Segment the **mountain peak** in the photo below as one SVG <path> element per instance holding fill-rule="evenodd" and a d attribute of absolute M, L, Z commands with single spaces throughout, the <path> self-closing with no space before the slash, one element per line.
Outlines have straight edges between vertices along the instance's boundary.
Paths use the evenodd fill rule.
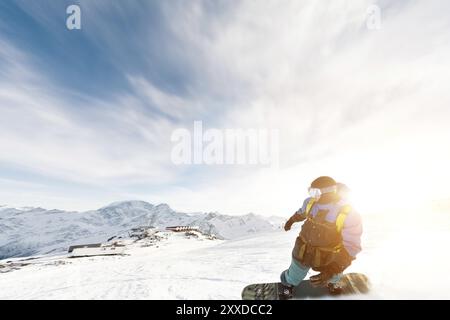
<path fill-rule="evenodd" d="M 135 208 L 152 208 L 155 206 L 154 205 L 144 201 L 138 200 L 128 200 L 126 201 L 122 201 L 114 202 L 100 209 L 117 208 L 128 208 L 126 209 Z"/>

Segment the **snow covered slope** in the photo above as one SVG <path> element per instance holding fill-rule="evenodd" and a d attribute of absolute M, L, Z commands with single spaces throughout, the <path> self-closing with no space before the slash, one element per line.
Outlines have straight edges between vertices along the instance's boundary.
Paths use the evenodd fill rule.
<path fill-rule="evenodd" d="M 153 246 L 146 246 L 144 241 L 128 244 L 124 256 L 76 258 L 48 256 L 35 260 L 23 259 L 10 264 L 0 260 L 0 299 L 189 299 L 239 299 L 242 288 L 249 283 L 278 281 L 280 272 L 289 266 L 292 247 L 299 230 L 297 225 L 291 232 L 277 231 L 254 234 L 235 240 L 211 240 L 196 238 L 187 239 L 184 234 L 169 234 L 168 238 Z M 449 299 L 450 278 L 446 276 L 450 267 L 450 259 L 445 255 L 450 238 L 450 220 L 444 214 L 435 217 L 441 219 L 442 223 L 436 224 L 426 220 L 414 225 L 414 220 L 401 222 L 401 227 L 390 219 L 385 221 L 378 216 L 364 217 L 365 228 L 362 252 L 347 272 L 364 272 L 370 277 L 373 287 L 370 295 L 350 297 L 358 299 L 372 298 L 377 299 Z M 420 258 L 420 252 L 426 254 Z"/>
<path fill-rule="evenodd" d="M 279 228 L 283 219 L 280 218 L 278 222 L 252 214 L 241 216 L 230 216 L 213 213 L 205 213 L 191 214 L 176 212 L 166 204 L 154 205 L 141 201 L 128 201 L 115 203 L 97 210 L 85 212 L 69 212 L 58 210 L 47 210 L 40 208 L 14 208 L 0 207 L 0 260 L 11 257 L 64 252 L 70 245 L 94 242 L 102 242 L 113 236 L 120 234 L 126 234 L 131 228 L 146 225 L 162 228 L 173 225 L 184 225 L 199 226 L 201 231 L 226 239 L 233 239 L 251 234 L 273 230 Z"/>

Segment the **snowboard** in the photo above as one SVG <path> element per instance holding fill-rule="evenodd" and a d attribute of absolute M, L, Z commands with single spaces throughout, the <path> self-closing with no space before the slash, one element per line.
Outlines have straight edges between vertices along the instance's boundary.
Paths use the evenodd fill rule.
<path fill-rule="evenodd" d="M 245 287 L 242 292 L 242 300 L 279 300 L 279 293 L 281 290 L 281 283 L 261 283 L 257 284 L 252 284 Z M 343 292 L 336 296 L 357 295 L 369 293 L 370 283 L 368 278 L 366 275 L 359 273 L 349 273 L 342 276 L 340 283 Z M 309 280 L 303 280 L 299 285 L 294 288 L 292 300 L 296 300 L 316 298 L 337 297 L 330 294 L 327 287 L 312 287 Z"/>

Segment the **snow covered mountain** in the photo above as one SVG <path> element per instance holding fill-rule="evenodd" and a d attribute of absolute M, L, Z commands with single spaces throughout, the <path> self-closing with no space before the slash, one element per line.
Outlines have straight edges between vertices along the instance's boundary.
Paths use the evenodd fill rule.
<path fill-rule="evenodd" d="M 279 229 L 283 219 L 266 218 L 252 214 L 241 216 L 231 216 L 214 213 L 200 213 L 192 214 L 177 212 L 173 210 L 166 204 L 155 205 L 141 201 L 128 201 L 114 203 L 100 209 L 86 212 L 70 212 L 59 210 L 48 210 L 41 208 L 16 208 L 0 207 L 0 260 L 11 257 L 53 253 L 65 251 L 70 245 L 82 243 L 106 241 L 110 237 L 120 234 L 125 234 L 132 228 L 142 226 L 153 226 L 159 228 L 176 225 L 198 226 L 202 232 L 212 234 L 221 239 L 234 239 L 251 234 Z"/>

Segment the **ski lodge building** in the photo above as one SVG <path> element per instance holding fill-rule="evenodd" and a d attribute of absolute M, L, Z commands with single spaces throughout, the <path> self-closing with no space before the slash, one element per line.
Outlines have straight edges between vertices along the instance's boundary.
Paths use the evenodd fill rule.
<path fill-rule="evenodd" d="M 199 227 L 187 226 L 172 226 L 170 227 L 166 227 L 166 229 L 167 231 L 178 232 L 198 231 L 199 231 Z"/>
<path fill-rule="evenodd" d="M 121 245 L 114 245 L 98 243 L 96 244 L 90 244 L 78 245 L 70 246 L 68 250 L 69 256 L 72 258 L 80 257 L 97 256 L 115 255 L 119 255 L 123 254 L 125 248 Z"/>

